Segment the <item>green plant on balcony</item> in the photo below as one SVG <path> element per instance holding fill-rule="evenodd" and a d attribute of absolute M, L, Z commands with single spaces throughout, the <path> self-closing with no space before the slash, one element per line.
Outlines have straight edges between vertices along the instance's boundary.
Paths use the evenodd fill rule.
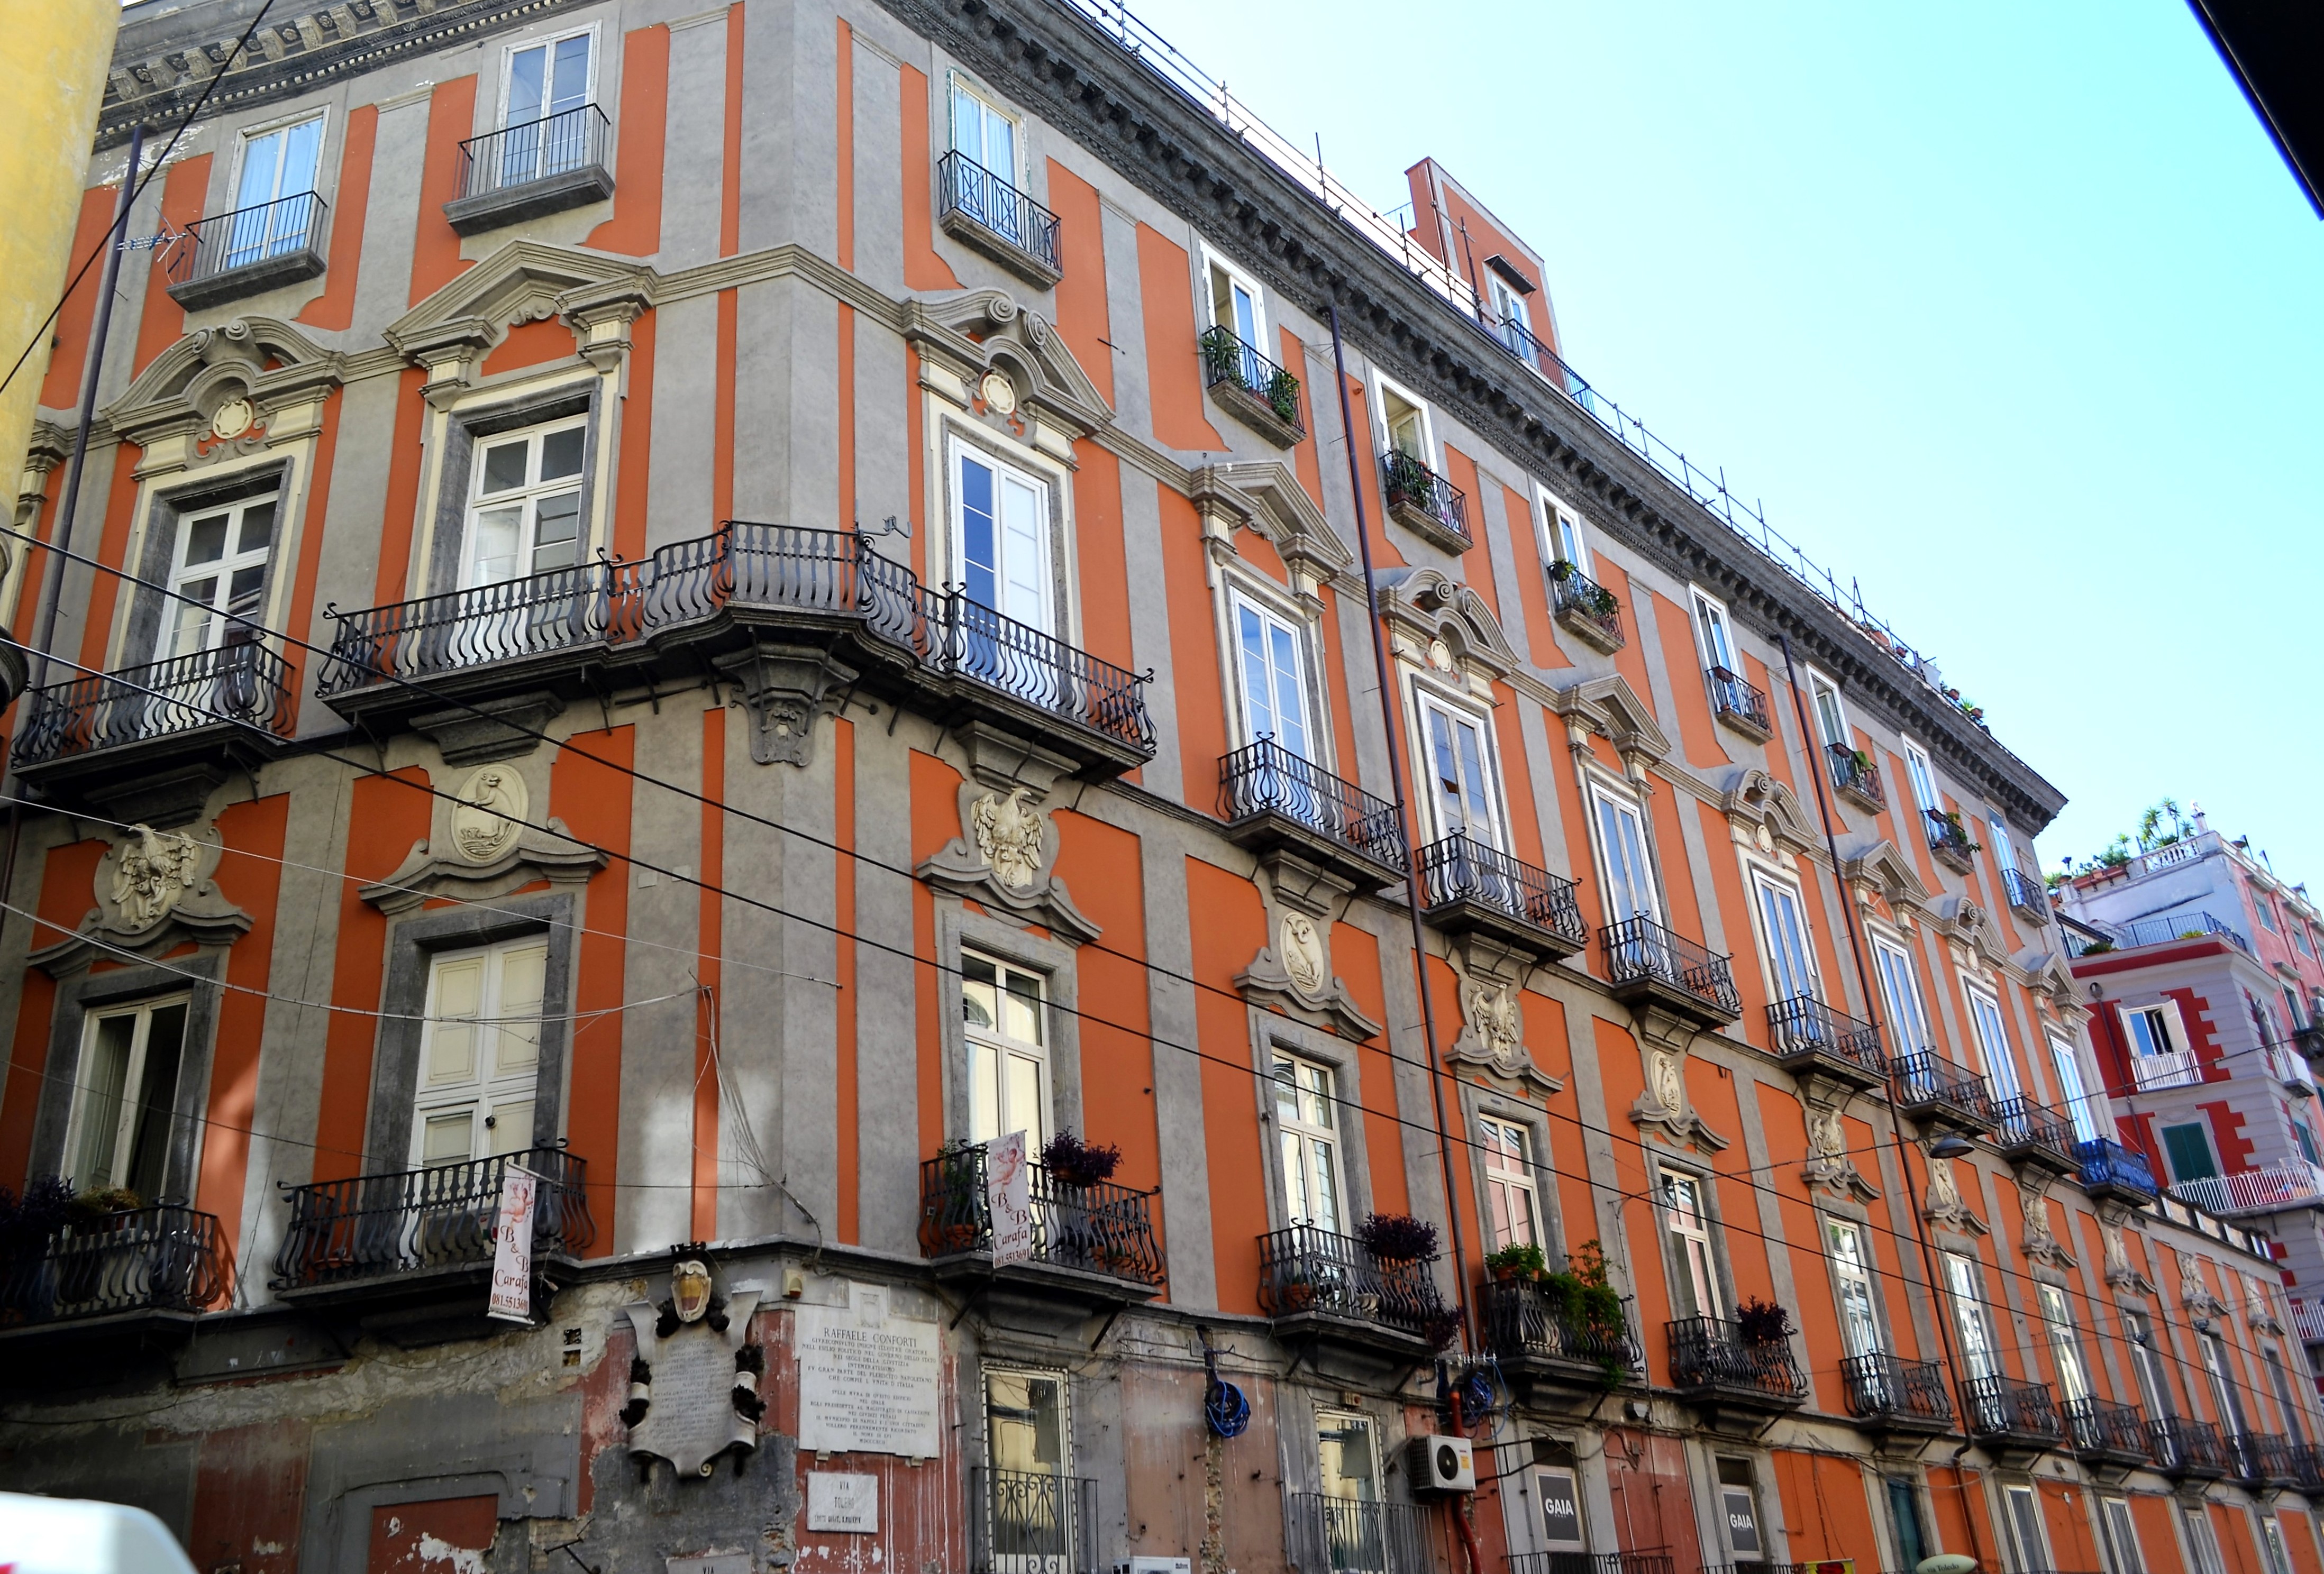
<path fill-rule="evenodd" d="M 1384 1265 L 1418 1262 L 1434 1256 L 1439 1240 L 1434 1225 L 1409 1215 L 1371 1213 L 1358 1225 L 1356 1235 L 1360 1245 Z"/>
<path fill-rule="evenodd" d="M 1966 857 L 1982 851 L 1982 845 L 1971 839 L 1960 814 L 1956 810 L 1945 810 L 1938 813 L 1937 817 L 1946 828 L 1948 840 Z"/>
<path fill-rule="evenodd" d="M 1871 755 L 1865 750 L 1859 748 L 1851 750 L 1849 753 L 1849 759 L 1854 771 L 1860 776 L 1867 775 L 1872 770 L 1874 764 Z"/>
<path fill-rule="evenodd" d="M 1788 1310 L 1777 1304 L 1754 1297 L 1744 1301 L 1737 1309 L 1734 1320 L 1741 1340 L 1747 1345 L 1764 1346 L 1780 1342 L 1797 1331 Z"/>
<path fill-rule="evenodd" d="M 1569 1250 L 1565 1269 L 1542 1275 L 1542 1293 L 1546 1309 L 1563 1326 L 1600 1352 L 1600 1363 L 1609 1384 L 1620 1380 L 1626 1367 L 1619 1353 L 1626 1330 L 1620 1295 L 1612 1286 L 1601 1245 L 1595 1238 Z"/>
<path fill-rule="evenodd" d="M 1546 1271 L 1546 1259 L 1540 1247 L 1531 1243 L 1513 1242 L 1496 1250 L 1486 1257 L 1486 1266 L 1496 1280 L 1540 1279 Z"/>
<path fill-rule="evenodd" d="M 1269 380 L 1264 396 L 1277 416 L 1287 425 L 1298 425 L 1300 380 L 1289 371 L 1277 368 Z"/>
<path fill-rule="evenodd" d="M 1228 330 L 1217 327 L 1201 336 L 1199 344 L 1204 364 L 1206 382 L 1213 384 L 1224 381 L 1241 382 L 1242 344 Z"/>

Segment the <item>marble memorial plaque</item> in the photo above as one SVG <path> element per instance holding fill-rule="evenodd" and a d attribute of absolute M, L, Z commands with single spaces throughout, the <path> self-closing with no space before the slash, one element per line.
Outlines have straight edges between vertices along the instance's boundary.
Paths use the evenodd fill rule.
<path fill-rule="evenodd" d="M 872 1286 L 854 1285 L 850 1307 L 801 1306 L 798 1312 L 797 1342 L 800 1413 L 799 1447 L 812 1452 L 881 1454 L 932 1459 L 940 1453 L 941 1415 L 939 1337 L 936 1323 L 906 1320 L 890 1314 L 884 1293 Z"/>

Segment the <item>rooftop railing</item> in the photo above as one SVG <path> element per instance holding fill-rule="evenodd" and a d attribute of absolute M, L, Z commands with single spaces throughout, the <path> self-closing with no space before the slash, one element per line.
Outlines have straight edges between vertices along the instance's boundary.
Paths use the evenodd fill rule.
<path fill-rule="evenodd" d="M 64 1226 L 43 1241 L 18 1247 L 0 1263 L 0 1323 L 57 1323 L 144 1312 L 198 1312 L 221 1309 L 232 1296 L 234 1275 L 217 1218 L 178 1204 L 161 1204 L 107 1214 L 97 1220 Z"/>
<path fill-rule="evenodd" d="M 2294 1303 L 2292 1309 L 2296 1332 L 2304 1343 L 2324 1343 L 2324 1304 Z"/>
<path fill-rule="evenodd" d="M 1060 226 L 1058 216 L 964 152 L 948 152 L 937 166 L 941 213 L 960 215 L 1044 265 L 1053 273 L 1063 272 L 1058 240 Z"/>
<path fill-rule="evenodd" d="M 1618 648 L 1626 642 L 1618 597 L 1587 576 L 1572 563 L 1560 559 L 1547 568 L 1554 612 L 1584 621 L 1602 638 Z"/>
<path fill-rule="evenodd" d="M 1001 1470 L 980 1465 L 969 1468 L 970 1569 L 976 1574 L 1100 1574 L 1096 1480 L 1048 1473 Z"/>
<path fill-rule="evenodd" d="M 1575 883 L 1525 862 L 1460 832 L 1423 847 L 1420 856 L 1424 907 L 1434 909 L 1466 901 L 1494 909 L 1566 938 L 1577 946 L 1586 943 L 1587 930 L 1577 903 Z"/>
<path fill-rule="evenodd" d="M 1159 1287 L 1167 1276 L 1151 1220 L 1152 1193 L 1108 1182 L 1075 1183 L 1047 1164 L 1030 1164 L 1028 1193 L 1033 1215 L 1033 1261 Z M 925 1256 L 935 1258 L 991 1248 L 984 1146 L 973 1145 L 926 1160 L 922 1165 L 922 1212 L 918 1236 Z"/>
<path fill-rule="evenodd" d="M 105 675 L 88 675 L 32 691 L 12 752 L 18 769 L 212 727 L 250 727 L 287 737 L 294 717 L 288 667 L 280 656 L 262 643 L 236 642 Z"/>
<path fill-rule="evenodd" d="M 507 1165 L 515 1164 L 539 1176 L 532 1243 L 536 1257 L 580 1257 L 595 1240 L 595 1225 L 585 1192 L 586 1161 L 562 1148 L 537 1149 L 290 1188 L 290 1224 L 276 1260 L 277 1284 L 288 1290 L 392 1276 L 443 1267 L 488 1266 L 493 1258 L 497 1220 Z"/>
<path fill-rule="evenodd" d="M 1600 939 L 1612 984 L 1654 980 L 1695 995 L 1707 1004 L 1731 1016 L 1740 1014 L 1741 1007 L 1727 959 L 1649 919 L 1639 916 L 1600 929 Z"/>
<path fill-rule="evenodd" d="M 1779 1058 L 1803 1054 L 1822 1054 L 1854 1063 L 1876 1079 L 1885 1078 L 1888 1071 L 1877 1026 L 1835 1009 L 1812 997 L 1803 996 L 1773 1003 L 1766 1008 L 1771 1041 Z"/>
<path fill-rule="evenodd" d="M 2075 920 L 2076 926 L 2096 932 L 2100 940 L 2068 930 L 2067 949 L 2073 958 L 2107 950 L 2123 950 L 2208 938 L 2218 938 L 2248 953 L 2253 948 L 2240 930 L 2204 911 L 2171 915 L 2151 916 L 2118 924 L 2083 917 Z"/>
<path fill-rule="evenodd" d="M 189 284 L 278 258 L 319 248 L 327 206 L 318 194 L 309 191 L 213 216 L 208 216 L 185 226 L 182 238 L 169 250 L 166 275 L 171 286 Z"/>
<path fill-rule="evenodd" d="M 2324 1169 L 2303 1160 L 2282 1160 L 2263 1167 L 2177 1182 L 2170 1188 L 2172 1195 L 2183 1201 L 2219 1215 L 2273 1211 L 2303 1207 L 2324 1206 Z"/>
<path fill-rule="evenodd" d="M 1400 874 L 1407 869 L 1404 832 L 1394 805 L 1331 774 L 1266 736 L 1221 759 L 1220 815 L 1231 823 L 1266 813 L 1281 815 Z"/>
<path fill-rule="evenodd" d="M 1311 1225 L 1296 1225 L 1260 1237 L 1259 1303 L 1270 1317 L 1320 1313 L 1378 1322 L 1408 1334 L 1427 1336 L 1445 1310 L 1432 1273 L 1434 1257 L 1399 1261 L 1379 1259 L 1357 1239 Z"/>
<path fill-rule="evenodd" d="M 603 165 L 610 123 L 603 111 L 592 103 L 465 140 L 460 144 L 463 160 L 460 198 L 466 198 L 510 189 L 573 171 Z"/>
<path fill-rule="evenodd" d="M 1764 735 L 1772 732 L 1773 723 L 1765 692 L 1723 666 L 1712 666 L 1707 672 L 1714 711 Z"/>

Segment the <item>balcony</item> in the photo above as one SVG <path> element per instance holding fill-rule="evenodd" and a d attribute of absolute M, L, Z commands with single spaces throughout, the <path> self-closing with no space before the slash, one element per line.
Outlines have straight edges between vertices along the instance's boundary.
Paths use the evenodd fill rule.
<path fill-rule="evenodd" d="M 1868 752 L 1834 745 L 1827 747 L 1828 774 L 1834 790 L 1868 815 L 1877 815 L 1886 808 L 1883 778 Z"/>
<path fill-rule="evenodd" d="M 1457 555 L 1467 551 L 1473 544 L 1466 517 L 1466 496 L 1416 457 L 1393 447 L 1380 456 L 1386 506 L 1390 516 L 1444 551 Z"/>
<path fill-rule="evenodd" d="M 2141 1205 L 2153 1201 L 2159 1192 L 2145 1155 L 2107 1137 L 2078 1142 L 2075 1148 L 2080 1185 L 2095 1201 L 2117 1200 Z"/>
<path fill-rule="evenodd" d="M 1914 1433 L 1932 1435 L 1950 1431 L 1955 1414 L 1941 1363 L 1932 1361 L 1908 1361 L 1886 1351 L 1844 1358 L 1840 1365 L 1847 1410 L 1864 1431 L 1876 1433 Z"/>
<path fill-rule="evenodd" d="M 605 156 L 611 125 L 603 111 L 592 103 L 461 142 L 461 194 L 442 207 L 447 222 L 461 235 L 471 235 L 611 198 L 614 181 Z"/>
<path fill-rule="evenodd" d="M 2291 1487 L 2300 1477 L 2300 1462 L 2290 1440 L 2280 1434 L 2243 1431 L 2227 1439 L 2235 1477 L 2255 1491 Z"/>
<path fill-rule="evenodd" d="M 1323 1342 L 1406 1361 L 1424 1358 L 1455 1325 L 1456 1317 L 1442 1301 L 1433 1274 L 1434 1257 L 1400 1261 L 1380 1260 L 1357 1239 L 1309 1225 L 1297 1225 L 1259 1237 L 1259 1304 L 1275 1323 L 1277 1336 Z"/>
<path fill-rule="evenodd" d="M 2292 1045 L 2295 1051 L 2311 1060 L 2324 1059 L 2324 1022 L 2312 1022 L 2306 1025 L 2294 1026 L 2292 1035 Z"/>
<path fill-rule="evenodd" d="M 2294 1444 L 2292 1452 L 2295 1474 L 2294 1484 L 2297 1488 L 2312 1498 L 2324 1494 L 2324 1453 L 2316 1444 Z"/>
<path fill-rule="evenodd" d="M 2289 1091 L 2302 1096 L 2313 1094 L 2317 1091 L 2315 1077 L 2304 1055 L 2297 1052 L 2290 1042 L 2276 1042 L 2265 1045 L 2265 1059 L 2269 1072 Z"/>
<path fill-rule="evenodd" d="M 2075 1153 L 2078 1139 L 2070 1116 L 2021 1094 L 2001 1100 L 1995 1105 L 1996 1127 L 1993 1139 L 2004 1156 L 2015 1164 L 2034 1166 L 2058 1174 L 2073 1174 L 2080 1166 Z"/>
<path fill-rule="evenodd" d="M 970 1570 L 979 1574 L 1100 1574 L 1096 1480 L 1038 1472 L 1017 1472 L 974 1465 L 969 1469 Z"/>
<path fill-rule="evenodd" d="M 586 1162 L 561 1148 L 539 1147 L 505 1155 L 288 1188 L 291 1221 L 275 1262 L 275 1287 L 283 1301 L 352 1315 L 368 1330 L 398 1343 L 432 1343 L 480 1330 L 506 1168 L 513 1164 L 539 1176 L 532 1243 L 534 1275 L 552 1293 L 595 1241 L 595 1226 L 585 1190 Z M 536 1293 L 535 1312 L 546 1311 L 546 1296 Z"/>
<path fill-rule="evenodd" d="M 2151 1455 L 2160 1471 L 2176 1479 L 2215 1480 L 2226 1477 L 2231 1467 L 2228 1451 L 2216 1427 L 2209 1422 L 2168 1415 L 2148 1422 Z"/>
<path fill-rule="evenodd" d="M 2295 1302 L 2292 1308 L 2296 1332 L 2303 1343 L 2313 1344 L 2324 1343 L 2324 1305 Z"/>
<path fill-rule="evenodd" d="M 2068 1438 L 2074 1453 L 2086 1464 L 2094 1468 L 2121 1470 L 2147 1466 L 2153 1459 L 2149 1430 L 2139 1410 L 2135 1406 L 2089 1397 L 2070 1400 L 2062 1406 Z"/>
<path fill-rule="evenodd" d="M 1706 1027 L 1730 1023 L 1741 1016 L 1740 1001 L 1732 980 L 1728 959 L 1675 934 L 1648 917 L 1634 917 L 1600 931 L 1611 992 L 1618 1001 L 1657 1005 L 1674 1015 Z"/>
<path fill-rule="evenodd" d="M 120 1340 L 125 1350 L 189 1329 L 199 1313 L 225 1309 L 232 1298 L 235 1267 L 226 1251 L 217 1218 L 178 1204 L 158 1204 L 61 1225 L 40 1242 L 15 1245 L 0 1265 L 0 1348 L 13 1348 L 20 1358 L 37 1348 Z"/>
<path fill-rule="evenodd" d="M 956 151 L 945 154 L 937 168 L 938 219 L 945 232 L 1004 266 L 1043 290 L 1053 288 L 1062 278 L 1058 216 L 963 152 Z"/>
<path fill-rule="evenodd" d="M 2047 922 L 2052 913 L 2045 884 L 2040 878 L 2012 866 L 2005 866 L 2002 871 L 2006 899 L 2013 909 L 2038 923 Z"/>
<path fill-rule="evenodd" d="M 1221 759 L 1219 814 L 1227 823 L 1225 835 L 1239 846 L 1263 854 L 1286 850 L 1362 891 L 1376 890 L 1406 875 L 1408 865 L 1406 838 L 1395 806 L 1327 772 L 1267 737 Z"/>
<path fill-rule="evenodd" d="M 83 797 L 124 820 L 167 825 L 191 817 L 210 789 L 241 769 L 269 756 L 290 734 L 294 710 L 288 669 L 281 657 L 263 644 L 240 641 L 101 676 L 86 675 L 31 692 L 13 749 L 12 759 L 20 777 L 54 792 Z"/>
<path fill-rule="evenodd" d="M 2005 1452 L 2038 1452 L 2058 1446 L 2064 1435 L 2061 1419 L 2051 1391 L 2045 1385 L 1997 1376 L 1965 1379 L 1962 1385 L 1962 1408 L 1968 1431 L 1974 1441 L 1989 1450 Z"/>
<path fill-rule="evenodd" d="M 1588 932 L 1579 908 L 1573 883 L 1458 833 L 1422 848 L 1420 855 L 1422 903 L 1428 920 L 1449 934 L 1483 934 L 1506 947 L 1536 958 L 1563 958 L 1585 947 Z"/>
<path fill-rule="evenodd" d="M 2324 1170 L 2303 1160 L 2283 1160 L 2264 1167 L 2178 1182 L 2170 1189 L 2173 1198 L 2221 1217 L 2272 1213 L 2301 1208 L 2324 1207 Z"/>
<path fill-rule="evenodd" d="M 189 224 L 167 255 L 168 294 L 185 310 L 197 311 L 320 276 L 327 267 L 322 247 L 327 205 L 312 191 L 199 219 Z"/>
<path fill-rule="evenodd" d="M 1804 1404 L 1809 1395 L 1807 1380 L 1795 1363 L 1789 1338 L 1747 1341 L 1736 1323 L 1721 1319 L 1695 1316 L 1665 1324 L 1671 1381 L 1683 1398 L 1713 1411 L 1730 1410 L 1767 1414 L 1794 1411 Z"/>
<path fill-rule="evenodd" d="M 1444 1514 L 1431 1505 L 1348 1498 L 1315 1493 L 1293 1493 L 1285 1528 L 1290 1564 L 1304 1574 L 1443 1574 L 1458 1566 Z"/>
<path fill-rule="evenodd" d="M 2197 1051 L 2190 1049 L 2153 1054 L 2134 1054 L 2131 1058 L 2131 1068 L 2136 1091 L 2143 1092 L 2197 1084 L 2205 1080 L 2204 1071 Z"/>
<path fill-rule="evenodd" d="M 1507 1574 L 1674 1574 L 1674 1559 L 1665 1549 L 1591 1554 L 1584 1552 L 1543 1552 L 1510 1554 L 1504 1559 Z"/>
<path fill-rule="evenodd" d="M 1576 566 L 1560 559 L 1547 567 L 1553 613 L 1560 624 L 1599 652 L 1611 656 L 1627 644 L 1618 597 L 1582 574 Z"/>
<path fill-rule="evenodd" d="M 1895 1101 L 1899 1112 L 1928 1127 L 1973 1133 L 1988 1131 L 1996 1124 L 1993 1101 L 1985 1078 L 1932 1051 L 1923 1051 L 1893 1059 L 1891 1068 Z"/>
<path fill-rule="evenodd" d="M 944 721 L 991 720 L 1070 756 L 1088 772 L 1120 772 L 1152 758 L 1156 740 L 1143 697 L 1146 679 L 951 592 L 927 592 L 909 569 L 879 555 L 859 534 L 731 521 L 714 534 L 663 547 L 641 564 L 600 562 L 336 617 L 339 625 L 317 691 L 341 715 L 370 726 L 435 707 L 540 688 L 579 699 L 607 685 L 701 674 L 716 654 L 747 652 L 761 636 L 787 643 L 811 641 L 841 656 L 861 688 L 920 705 Z"/>
<path fill-rule="evenodd" d="M 1502 1373 L 1536 1405 L 1550 1398 L 1594 1396 L 1643 1372 L 1645 1356 L 1624 1315 L 1602 1323 L 1566 1302 L 1554 1284 L 1526 1279 L 1489 1280 L 1482 1288 L 1483 1340 L 1498 1359 Z"/>
<path fill-rule="evenodd" d="M 1771 1045 L 1775 1057 L 1788 1071 L 1819 1075 L 1854 1090 L 1877 1087 L 1886 1081 L 1889 1072 L 1877 1026 L 1839 1011 L 1809 995 L 1773 1003 L 1766 1009 Z"/>
<path fill-rule="evenodd" d="M 1152 1193 L 1108 1182 L 1076 1183 L 1042 1163 L 1029 1164 L 1029 1199 L 1033 1213 L 1031 1256 L 994 1267 L 984 1146 L 973 1144 L 937 1155 L 921 1164 L 922 1210 L 918 1233 L 923 1256 L 934 1263 L 938 1279 L 1004 1280 L 1014 1293 L 1034 1297 L 1026 1309 L 1039 1303 L 1070 1306 L 1074 1316 L 1152 1299 L 1167 1280 L 1166 1269 L 1151 1223 Z"/>
<path fill-rule="evenodd" d="M 1279 448 L 1290 448 L 1305 438 L 1306 432 L 1302 412 L 1300 379 L 1225 327 L 1215 326 L 1204 331 L 1198 340 L 1206 387 L 1222 408 Z"/>
<path fill-rule="evenodd" d="M 1976 848 L 1958 814 L 1926 809 L 1924 816 L 1930 850 L 1938 861 L 1960 875 L 1967 876 L 1972 870 L 1972 855 Z"/>
<path fill-rule="evenodd" d="M 1715 719 L 1756 742 L 1765 743 L 1773 736 L 1774 725 L 1766 694 L 1737 674 L 1722 666 L 1713 666 L 1705 672 Z"/>

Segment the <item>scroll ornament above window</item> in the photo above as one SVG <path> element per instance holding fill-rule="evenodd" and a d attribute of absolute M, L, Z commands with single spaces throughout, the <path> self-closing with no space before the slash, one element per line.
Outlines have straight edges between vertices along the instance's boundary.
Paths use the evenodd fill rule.
<path fill-rule="evenodd" d="M 221 893 L 213 878 L 225 851 L 222 839 L 214 825 L 189 832 L 158 830 L 140 823 L 116 835 L 97 866 L 92 888 L 97 905 L 75 935 L 32 954 L 29 961 L 55 976 L 100 960 L 116 959 L 124 950 L 153 956 L 190 940 L 204 945 L 228 944 L 252 926 L 252 917 Z"/>

